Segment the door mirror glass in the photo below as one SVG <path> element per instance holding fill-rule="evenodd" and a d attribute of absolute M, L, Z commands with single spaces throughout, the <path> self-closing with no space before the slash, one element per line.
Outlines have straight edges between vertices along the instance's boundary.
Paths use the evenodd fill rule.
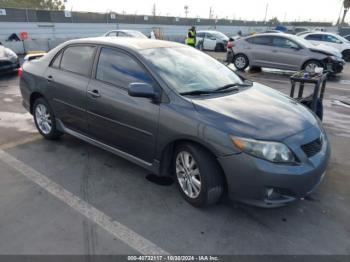
<path fill-rule="evenodd" d="M 129 83 L 128 93 L 130 96 L 135 97 L 151 98 L 153 99 L 158 97 L 158 94 L 150 84 L 144 83 L 131 83 L 130 85 Z"/>

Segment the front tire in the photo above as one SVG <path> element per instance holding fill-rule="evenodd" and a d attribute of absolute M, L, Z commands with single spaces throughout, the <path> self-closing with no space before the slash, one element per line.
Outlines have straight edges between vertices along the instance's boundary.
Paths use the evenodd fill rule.
<path fill-rule="evenodd" d="M 56 120 L 52 110 L 47 101 L 43 98 L 39 98 L 35 100 L 33 107 L 33 115 L 35 124 L 39 132 L 45 139 L 54 140 L 58 139 L 62 134 L 61 132 L 57 130 L 56 125 Z"/>
<path fill-rule="evenodd" d="M 242 71 L 244 71 L 249 65 L 249 61 L 247 56 L 243 54 L 239 54 L 235 56 L 234 55 L 233 62 L 234 64 L 237 69 L 237 70 Z"/>
<path fill-rule="evenodd" d="M 321 62 L 316 60 L 310 60 L 308 61 L 307 61 L 304 65 L 302 69 L 309 73 L 314 73 L 316 67 L 320 67 L 324 68 Z"/>
<path fill-rule="evenodd" d="M 175 177 L 179 189 L 184 199 L 192 205 L 198 207 L 205 207 L 217 203 L 223 194 L 224 190 L 224 181 L 222 171 L 215 158 L 202 147 L 191 143 L 187 143 L 181 145 L 176 148 L 173 162 Z"/>

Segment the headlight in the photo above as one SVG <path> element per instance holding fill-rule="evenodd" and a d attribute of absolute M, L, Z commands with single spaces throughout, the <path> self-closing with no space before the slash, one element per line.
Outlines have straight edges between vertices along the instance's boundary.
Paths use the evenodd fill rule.
<path fill-rule="evenodd" d="M 268 160 L 269 161 L 277 163 L 290 163 L 295 162 L 294 156 L 290 149 L 285 145 L 283 143 L 266 141 L 259 141 L 257 140 L 238 137 L 231 136 L 232 142 L 233 140 L 234 145 L 244 152 L 251 155 Z"/>

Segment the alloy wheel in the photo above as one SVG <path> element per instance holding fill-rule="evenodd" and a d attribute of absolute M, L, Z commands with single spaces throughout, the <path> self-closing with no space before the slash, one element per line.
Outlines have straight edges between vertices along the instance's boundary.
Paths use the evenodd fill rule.
<path fill-rule="evenodd" d="M 246 59 L 244 57 L 240 56 L 235 59 L 235 63 L 234 63 L 237 68 L 240 69 L 245 67 L 246 65 Z"/>
<path fill-rule="evenodd" d="M 38 104 L 35 109 L 35 118 L 37 125 L 42 133 L 46 135 L 50 133 L 52 129 L 52 122 L 50 114 L 46 106 L 42 104 Z"/>
<path fill-rule="evenodd" d="M 201 191 L 201 178 L 198 165 L 193 157 L 190 153 L 185 151 L 178 152 L 176 159 L 176 173 L 179 184 L 183 192 L 190 198 L 194 199 L 198 197 Z"/>

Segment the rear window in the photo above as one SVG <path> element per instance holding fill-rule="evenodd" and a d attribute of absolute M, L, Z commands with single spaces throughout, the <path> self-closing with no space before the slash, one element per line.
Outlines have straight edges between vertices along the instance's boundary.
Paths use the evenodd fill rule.
<path fill-rule="evenodd" d="M 87 76 L 91 75 L 90 74 L 91 67 L 93 62 L 95 47 L 93 46 L 86 46 L 80 45 L 78 46 L 72 46 L 65 49 L 62 58 L 60 68 L 64 70 L 82 75 Z"/>
<path fill-rule="evenodd" d="M 323 35 L 317 34 L 310 34 L 312 35 L 307 35 L 305 38 L 305 39 L 310 40 L 319 41 L 323 41 Z"/>
<path fill-rule="evenodd" d="M 249 38 L 246 40 L 250 43 L 260 45 L 272 45 L 272 38 L 269 36 L 257 36 Z"/>

